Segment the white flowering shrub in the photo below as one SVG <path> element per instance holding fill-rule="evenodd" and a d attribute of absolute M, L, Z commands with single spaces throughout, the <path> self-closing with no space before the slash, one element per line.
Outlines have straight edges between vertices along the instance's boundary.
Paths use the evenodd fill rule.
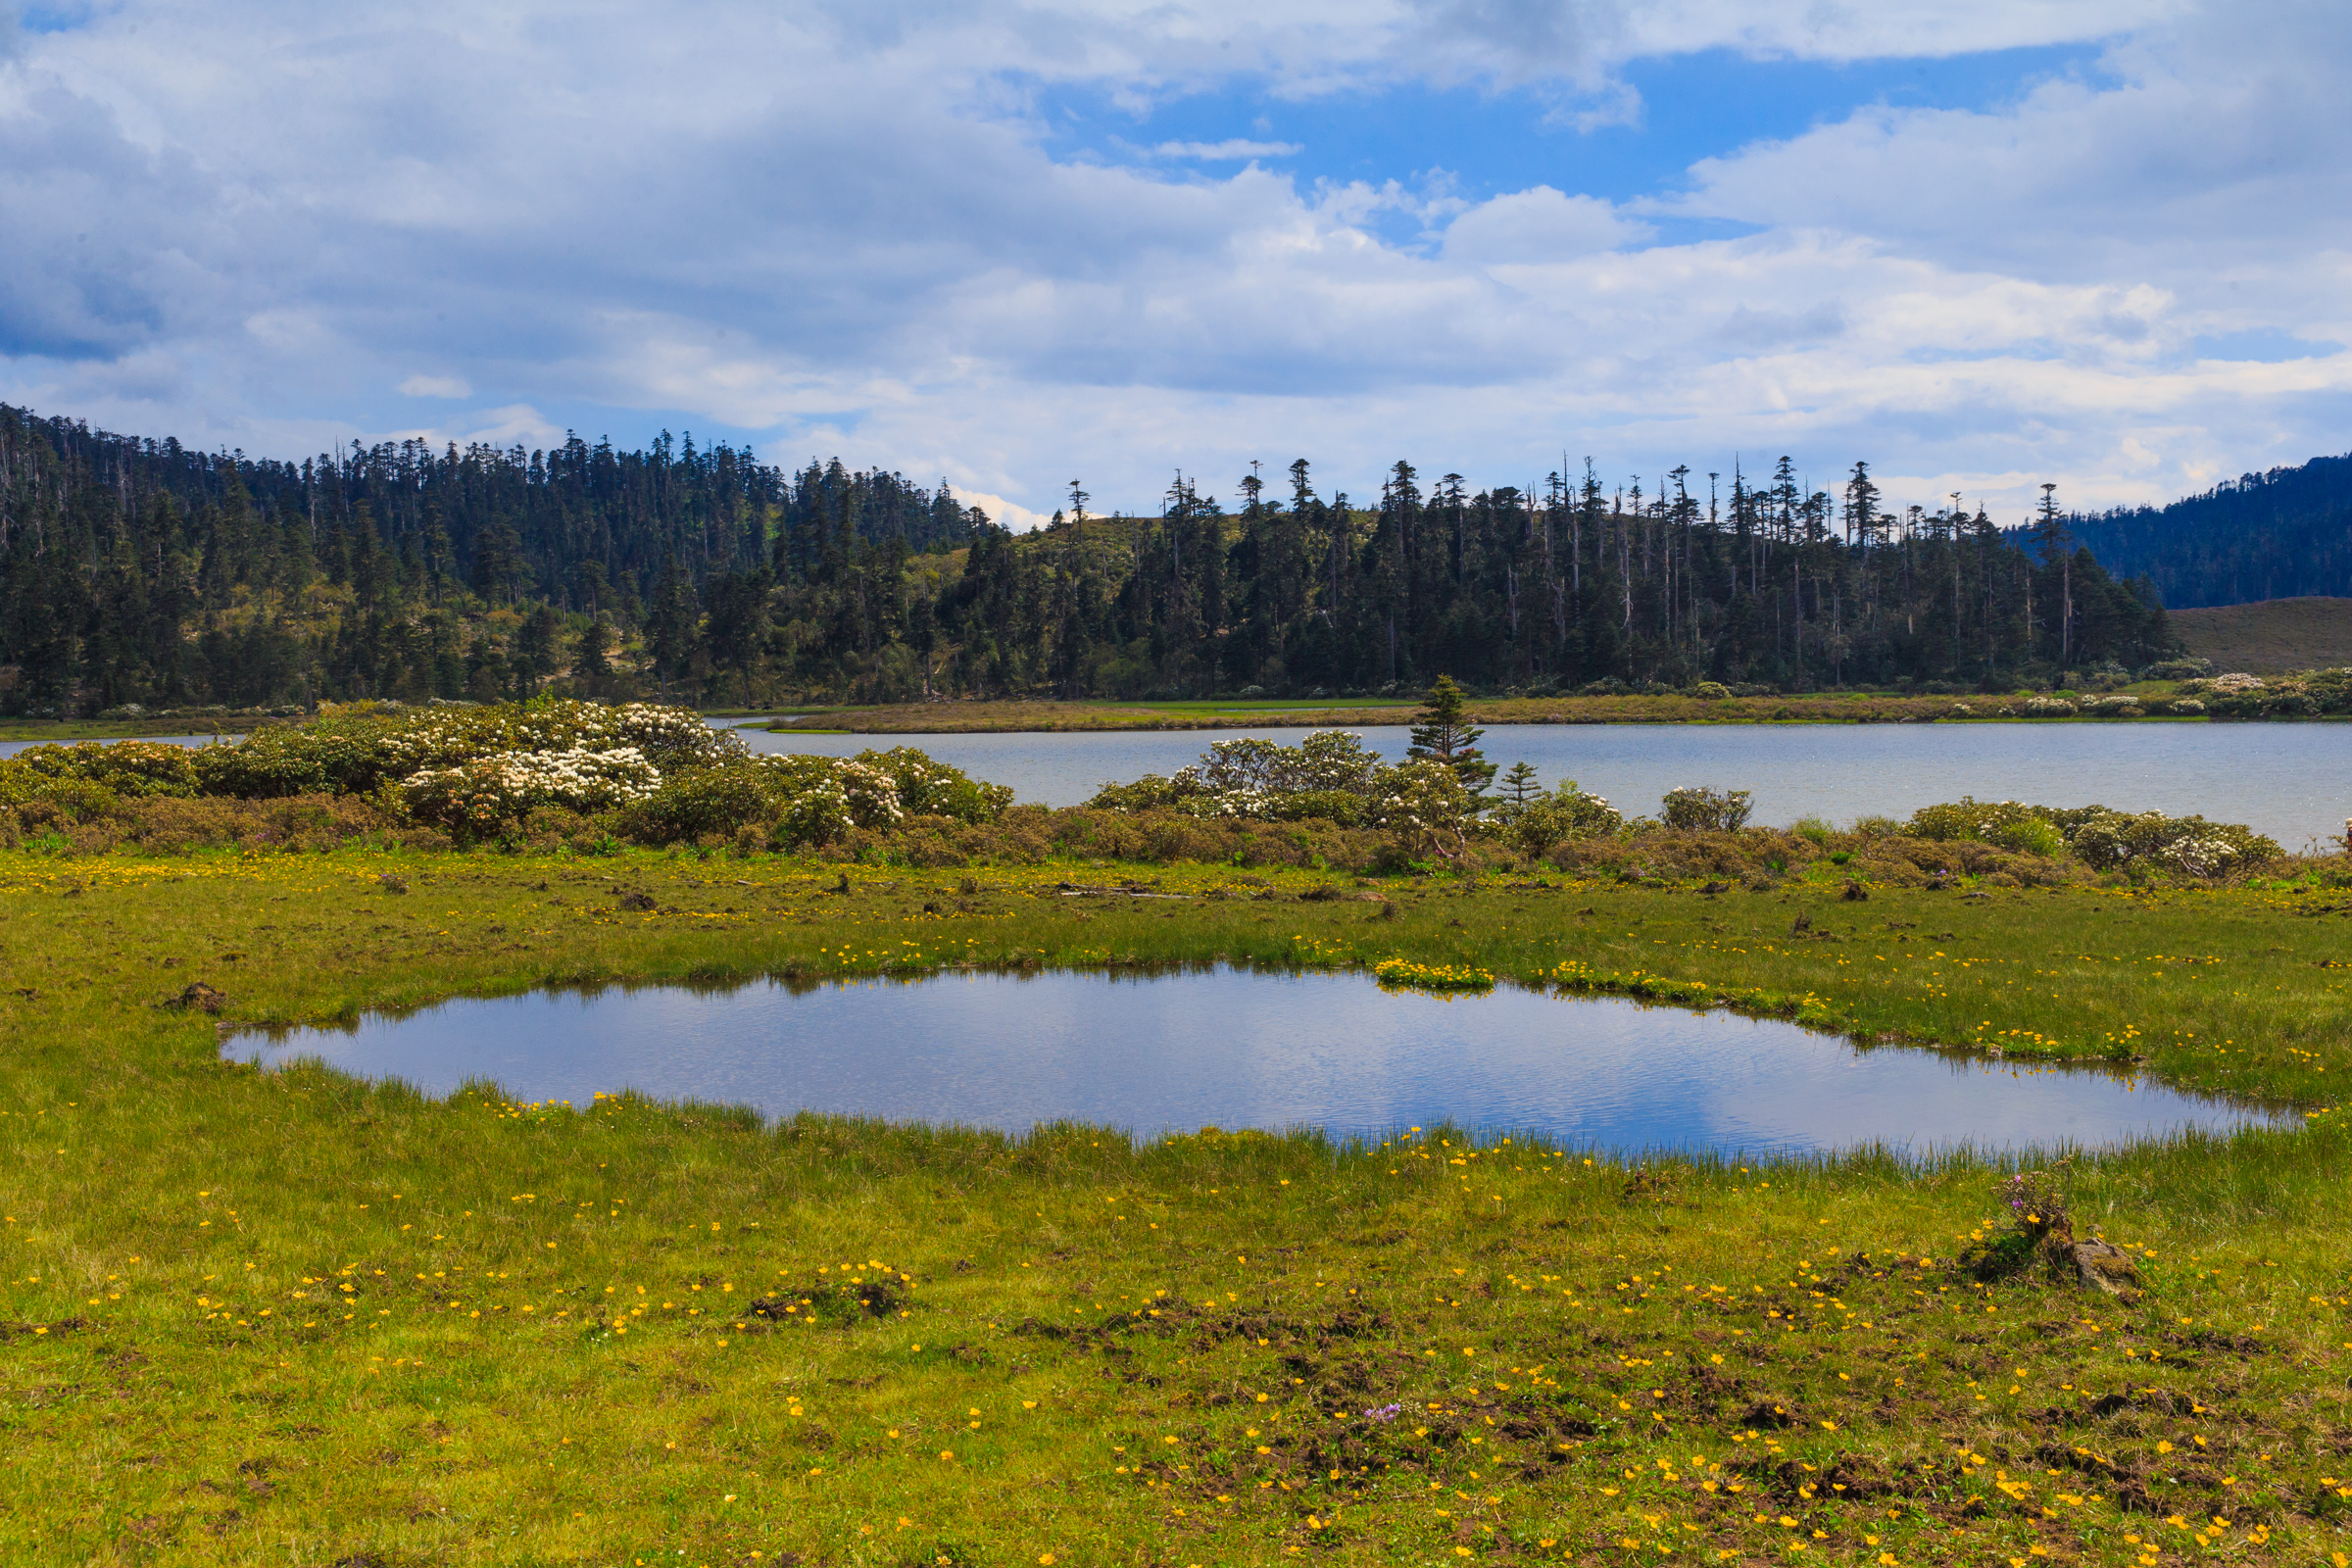
<path fill-rule="evenodd" d="M 612 753 L 631 749 L 661 772 L 713 766 L 749 754 L 739 735 L 713 729 L 689 710 L 649 703 L 611 707 L 587 702 L 544 699 L 521 705 L 456 706 L 419 710 L 360 709 L 330 711 L 313 724 L 266 727 L 236 745 L 204 748 L 196 757 L 198 793 L 267 799 L 304 793 L 365 794 L 423 773 L 518 754 Z"/>
<path fill-rule="evenodd" d="M 609 751 L 519 752 L 503 754 L 414 774 L 401 787 L 402 799 L 412 815 L 468 841 L 507 832 L 532 809 L 553 806 L 583 813 L 614 809 L 649 799 L 661 783 L 661 774 L 637 748 L 623 747 Z"/>
<path fill-rule="evenodd" d="M 1130 811 L 1165 808 L 1206 818 L 1288 820 L 1316 817 L 1353 826 L 1366 818 L 1371 802 L 1387 772 L 1378 754 L 1366 751 L 1358 735 L 1341 730 L 1310 732 L 1296 748 L 1256 738 L 1213 743 L 1199 763 L 1179 769 L 1172 777 L 1150 775 L 1129 784 L 1106 784 L 1087 805 L 1096 809 Z"/>
<path fill-rule="evenodd" d="M 861 759 L 794 756 L 761 758 L 754 765 L 760 770 L 777 809 L 778 836 L 792 844 L 823 844 L 844 836 L 851 828 L 888 832 L 907 814 L 901 804 L 899 783 L 890 771 Z"/>
<path fill-rule="evenodd" d="M 973 780 L 959 769 L 936 760 L 915 748 L 900 747 L 883 752 L 865 751 L 853 760 L 888 776 L 896 790 L 899 808 L 906 815 L 946 816 L 974 824 L 996 820 L 1011 804 L 1014 792 L 1008 787 Z"/>
<path fill-rule="evenodd" d="M 1387 832 L 1401 851 L 1414 859 L 1432 856 L 1451 859 L 1464 856 L 1475 806 L 1455 770 L 1439 761 L 1416 760 L 1379 770 L 1374 779 L 1366 815 L 1367 822 Z"/>
<path fill-rule="evenodd" d="M 527 704 L 439 708 L 416 711 L 386 722 L 376 748 L 385 776 L 402 779 L 427 767 L 446 766 L 499 754 L 635 751 L 662 772 L 710 766 L 750 755 L 741 738 L 732 732 L 714 729 L 689 709 L 643 703 L 609 706 L 581 701 L 550 699 Z"/>
<path fill-rule="evenodd" d="M 2198 816 L 2172 818 L 2160 812 L 2126 813 L 2101 806 L 2056 808 L 2011 802 L 1982 803 L 1964 800 L 1926 808 L 1915 813 L 1904 830 L 1911 836 L 1935 840 L 1977 840 L 2016 851 L 2052 857 L 2068 852 L 2093 869 L 2108 870 L 2138 864 L 2202 877 L 2219 876 L 2257 865 L 2280 855 L 2278 844 L 2243 825 L 2209 822 Z"/>
<path fill-rule="evenodd" d="M 2239 718 L 2294 717 L 2352 712 L 2352 673 L 2338 667 L 2312 671 L 2266 681 L 2250 675 L 2224 675 L 2183 689 L 2205 698 L 2210 712 L 2217 716 Z"/>
<path fill-rule="evenodd" d="M 2215 877 L 2259 864 L 2280 855 L 2278 843 L 2241 825 L 2208 822 L 2200 816 L 2170 818 L 2160 812 L 2125 813 L 2102 808 L 2059 814 L 2079 819 L 2065 823 L 2069 846 L 2082 861 L 2098 869 L 2115 869 L 2138 863 L 2198 877 Z"/>
<path fill-rule="evenodd" d="M 1551 795 L 1540 797 L 1524 806 L 1499 808 L 1495 815 L 1504 833 L 1525 856 L 1540 860 L 1561 842 L 1592 838 L 1617 832 L 1624 824 L 1623 817 L 1604 797 L 1583 791 L 1574 780 L 1563 781 Z"/>
<path fill-rule="evenodd" d="M 769 842 L 784 848 L 833 843 L 855 830 L 887 833 L 915 815 L 948 816 L 975 823 L 993 820 L 1010 804 L 1012 792 L 1006 787 L 983 783 L 911 748 L 897 748 L 887 752 L 867 751 L 853 759 L 791 754 L 734 758 L 716 766 L 688 769 L 669 775 L 652 795 L 627 809 L 622 824 L 626 836 L 656 843 L 692 842 L 711 836 L 732 837 L 747 828 L 763 829 Z"/>
<path fill-rule="evenodd" d="M 2028 716 L 2072 716 L 2078 712 L 2077 705 L 2059 698 L 2035 696 L 2022 705 L 2022 711 Z"/>
<path fill-rule="evenodd" d="M 2139 716 L 2144 710 L 2137 698 L 2128 694 L 2107 694 L 2087 697 L 2081 703 L 2081 712 L 2086 716 L 2115 717 Z"/>

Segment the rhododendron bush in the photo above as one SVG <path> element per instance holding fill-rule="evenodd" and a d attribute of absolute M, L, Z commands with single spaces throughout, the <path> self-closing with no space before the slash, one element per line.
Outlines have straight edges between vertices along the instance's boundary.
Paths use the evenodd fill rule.
<path fill-rule="evenodd" d="M 1352 733 L 1335 730 L 1309 733 L 1296 748 L 1254 738 L 1215 743 L 1200 761 L 1169 776 L 1148 775 L 1130 784 L 1107 784 L 1089 804 L 1093 808 L 1129 811 L 1167 808 L 1198 817 L 1269 820 L 1327 819 L 1347 826 L 1432 823 L 1440 832 L 1461 834 L 1476 809 L 1466 791 L 1447 792 L 1422 775 L 1417 762 L 1389 767 Z"/>
<path fill-rule="evenodd" d="M 736 760 L 715 767 L 680 772 L 622 814 L 628 836 L 655 843 L 688 842 L 711 836 L 732 837 L 756 829 L 778 848 L 836 843 L 854 831 L 888 832 L 912 817 L 944 817 L 969 823 L 993 822 L 1012 801 L 1009 788 L 981 783 L 910 747 L 866 752 L 851 759 L 787 754 Z"/>
<path fill-rule="evenodd" d="M 197 793 L 262 798 L 301 793 L 365 794 L 427 771 L 468 765 L 501 756 L 635 752 L 661 772 L 716 764 L 749 755 L 739 735 L 711 728 L 690 710 L 641 703 L 612 707 L 581 701 L 542 700 L 523 705 L 455 706 L 416 710 L 360 707 L 329 710 L 312 724 L 268 727 L 237 744 L 205 748 L 197 754 Z"/>
<path fill-rule="evenodd" d="M 416 818 L 466 838 L 500 832 L 540 807 L 555 807 L 585 814 L 620 807 L 651 797 L 662 775 L 634 746 L 608 751 L 512 752 L 415 774 L 401 787 L 405 805 Z"/>
<path fill-rule="evenodd" d="M 754 829 L 780 846 L 822 845 L 855 831 L 887 832 L 914 816 L 979 824 L 995 820 L 1010 803 L 1010 789 L 979 782 L 910 747 L 855 757 L 753 756 L 738 734 L 714 729 L 690 710 L 642 703 L 616 706 L 548 699 L 523 705 L 449 706 L 420 710 L 374 704 L 328 710 L 314 723 L 268 727 L 239 742 L 196 748 L 138 742 L 38 747 L 0 764 L 0 808 L 41 802 L 50 812 L 84 822 L 117 813 L 129 799 L 212 797 L 264 801 L 308 797 L 363 797 L 384 812 L 470 842 L 514 836 L 535 812 L 568 813 L 625 837 L 659 843 L 691 842 Z"/>
<path fill-rule="evenodd" d="M 1981 803 L 1965 796 L 1961 801 L 1925 808 L 1914 813 L 1905 830 L 1913 838 L 1943 841 L 1970 840 L 2040 854 L 2070 853 L 2093 869 L 2110 870 L 2140 864 L 2195 876 L 2218 876 L 2259 864 L 2281 855 L 2278 843 L 2242 825 L 2210 822 L 2200 816 L 2170 817 L 2160 812 L 2128 813 L 2101 806 L 2060 808 L 2005 801 Z"/>

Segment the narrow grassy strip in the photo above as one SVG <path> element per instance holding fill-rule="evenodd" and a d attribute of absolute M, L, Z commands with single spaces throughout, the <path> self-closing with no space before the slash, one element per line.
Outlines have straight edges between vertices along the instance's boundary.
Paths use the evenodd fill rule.
<path fill-rule="evenodd" d="M 2347 1312 L 2340 1209 L 2347 1138 L 2330 1106 L 2348 1062 L 2338 895 L 2300 884 L 2220 891 L 1881 892 L 1858 904 L 1825 882 L 1755 894 L 1593 885 L 1383 883 L 1205 866 L 1140 868 L 1109 896 L 1102 868 L 882 874 L 777 858 L 410 857 L 352 853 L 0 862 L 0 1506 L 18 1561 L 899 1563 L 1368 1561 L 2327 1562 L 2348 1545 Z M 2126 1246 L 2146 1289 L 2130 1302 L 1993 1263 L 2003 1162 L 1889 1157 L 1644 1163 L 1431 1126 L 1372 1145 L 1211 1132 L 1141 1144 L 1099 1128 L 1047 1126 L 1024 1138 L 613 1098 L 533 1105 L 477 1083 L 442 1102 L 308 1068 L 266 1074 L 220 1064 L 220 1026 L 304 1022 L 547 984 L 1215 962 L 1420 970 L 1770 1012 L 1920 1042 L 2129 1060 L 2171 1080 L 2300 1104 L 2305 1131 L 2174 1140 L 2068 1164 L 2076 1225 Z"/>

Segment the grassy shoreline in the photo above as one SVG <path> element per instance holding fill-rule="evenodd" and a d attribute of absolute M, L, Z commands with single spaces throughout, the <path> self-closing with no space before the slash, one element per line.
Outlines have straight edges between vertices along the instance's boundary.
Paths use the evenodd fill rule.
<path fill-rule="evenodd" d="M 78 741 L 243 735 L 270 723 L 289 721 L 240 716 L 220 721 L 172 719 L 113 720 L 86 719 L 67 720 L 35 720 L 0 719 L 0 742 L 70 743 Z"/>
<path fill-rule="evenodd" d="M 1411 722 L 1413 705 L 1329 706 L 1155 705 L 1044 701 L 957 701 L 865 709 L 814 707 L 779 710 L 776 729 L 876 734 L 1072 733 L 1256 728 L 1360 728 Z M 1850 693 L 1709 700 L 1677 695 L 1471 700 L 1467 716 L 1480 725 L 1950 723 L 2210 723 L 2207 715 L 1997 715 L 1988 710 L 2018 699 L 1923 697 Z M 1957 717 L 1950 710 L 1965 702 L 1977 711 Z M 783 715 L 805 715 L 802 722 L 782 723 Z M 730 715 L 749 722 L 762 715 Z"/>
<path fill-rule="evenodd" d="M 1361 728 L 1408 724 L 1419 711 L 1416 700 L 1314 704 L 1189 702 L 1137 703 L 1045 700 L 929 702 L 872 708 L 809 706 L 768 710 L 714 709 L 704 713 L 709 720 L 734 727 L 815 734 L 1089 733 L 1300 728 Z M 1706 700 L 1679 695 L 1473 699 L 1467 708 L 1470 721 L 1486 726 L 1630 724 L 1709 725 L 1791 725 L 1879 723 L 2017 724 L 2211 723 L 2225 715 L 2151 713 L 2000 714 L 1997 707 L 2024 701 L 2011 696 L 1919 697 L 1869 693 L 1825 693 L 1778 697 Z M 217 720 L 0 720 L 0 742 L 68 743 L 76 741 L 234 735 L 292 720 L 238 716 Z M 2344 714 L 2228 717 L 2229 722 L 2345 722 Z M 1954 704 L 1968 704 L 1975 711 L 1955 714 Z"/>
<path fill-rule="evenodd" d="M 0 1496 L 21 1562 L 778 1563 L 1672 1562 L 2328 1561 L 2349 1549 L 2341 1179 L 2351 1144 L 2330 1107 L 2352 1063 L 2340 890 L 2285 881 L 2231 889 L 1877 889 L 1857 904 L 1829 876 L 1758 893 L 1585 881 L 1451 883 L 1202 865 L 890 870 L 765 857 L 386 854 L 0 855 L 0 1337 L 10 1466 Z M 439 1102 L 309 1069 L 263 1074 L 219 1063 L 220 1027 L 307 1021 L 546 984 L 1208 961 L 1361 967 L 1391 956 L 1954 1046 L 2129 1059 L 2172 1082 L 2292 1102 L 2315 1112 L 2304 1132 L 2157 1143 L 2075 1162 L 2074 1212 L 2132 1250 L 2148 1291 L 2125 1304 L 2031 1271 L 1982 1279 L 1957 1259 L 2002 1231 L 1991 1163 L 1851 1158 L 1652 1167 L 1435 1129 L 1408 1143 L 1340 1151 L 1316 1140 L 1211 1134 L 1141 1145 L 1095 1128 L 1044 1128 L 1027 1138 L 610 1100 L 579 1107 L 514 1105 L 481 1085 Z M 226 994 L 219 1016 L 161 1005 L 195 979 Z M 1182 901 L 1061 896 L 1129 877 Z"/>

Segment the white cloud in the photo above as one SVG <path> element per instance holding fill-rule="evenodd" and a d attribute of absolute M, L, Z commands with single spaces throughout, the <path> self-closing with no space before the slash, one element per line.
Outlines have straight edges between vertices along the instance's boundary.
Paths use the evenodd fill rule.
<path fill-rule="evenodd" d="M 434 440 L 556 441 L 566 423 L 712 420 L 796 464 L 812 453 L 948 478 L 1002 520 L 1034 522 L 1081 473 L 1102 508 L 1150 506 L 1179 464 L 1229 496 L 1248 461 L 1314 460 L 1320 480 L 1366 494 L 1397 456 L 1521 486 L 1590 452 L 1614 474 L 1797 455 L 1831 472 L 1866 456 L 1906 500 L 1961 489 L 2021 504 L 2050 475 L 2081 503 L 2156 498 L 2226 473 L 2339 447 L 2352 368 L 2352 273 L 2342 78 L 2352 43 L 2310 9 L 1993 0 L 1984 5 L 1460 0 L 1158 5 L 929 0 L 662 13 L 426 0 L 393 18 L 321 24 L 317 9 L 242 0 L 200 11 L 123 0 L 85 25 L 0 48 L 0 396 L 124 428 L 289 456 L 406 428 L 418 397 L 497 400 L 426 433 Z M 1984 112 L 1871 109 L 1700 164 L 1687 193 L 1616 204 L 1556 181 L 1476 199 L 1446 181 L 1304 183 L 1267 166 L 1297 144 L 1241 140 L 1161 143 L 1162 159 L 1233 171 L 1056 163 L 1029 84 L 1074 81 L 1143 101 L 1247 77 L 1277 93 L 1373 92 L 1399 80 L 1544 81 L 1572 116 L 1634 112 L 1613 74 L 1629 61 L 1707 48 L 1841 62 L 2089 40 L 2108 40 L 2100 71 Z M 2198 339 L 2271 332 L 2314 341 L 2307 359 L 2198 359 Z"/>
<path fill-rule="evenodd" d="M 1292 157 L 1304 150 L 1301 144 L 1282 142 L 1264 142 L 1236 138 L 1211 143 L 1196 141 L 1174 141 L 1159 143 L 1151 150 L 1158 158 L 1207 161 L 1235 161 Z"/>
<path fill-rule="evenodd" d="M 397 390 L 405 396 L 449 399 L 462 399 L 471 396 L 471 386 L 463 377 L 415 374 L 398 383 Z"/>
<path fill-rule="evenodd" d="M 994 523 L 1017 532 L 1031 531 L 1051 521 L 1050 514 L 1027 509 L 996 495 L 981 491 L 957 489 L 956 493 L 957 500 L 966 507 L 979 506 Z"/>
<path fill-rule="evenodd" d="M 1549 186 L 1540 185 L 1529 190 L 1494 198 L 1455 217 L 1445 230 L 1443 249 L 1446 258 L 1476 264 L 1542 264 L 1622 246 L 1650 236 L 1650 225 L 1622 219 L 1608 202 L 1586 196 L 1569 196 Z"/>

